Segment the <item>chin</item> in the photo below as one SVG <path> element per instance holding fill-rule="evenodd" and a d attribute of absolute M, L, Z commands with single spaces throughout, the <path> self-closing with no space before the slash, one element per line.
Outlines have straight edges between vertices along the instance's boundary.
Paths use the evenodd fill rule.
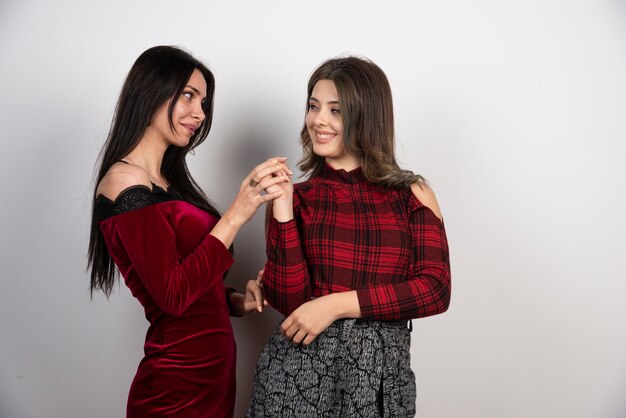
<path fill-rule="evenodd" d="M 327 158 L 325 157 L 330 157 L 332 154 L 332 150 L 326 149 L 324 149 L 328 147 L 326 147 L 315 144 L 313 146 L 313 151 L 317 156 Z"/>
<path fill-rule="evenodd" d="M 187 139 L 179 139 L 172 141 L 170 145 L 180 148 L 183 148 L 189 145 L 190 141 L 190 138 L 185 138 Z"/>

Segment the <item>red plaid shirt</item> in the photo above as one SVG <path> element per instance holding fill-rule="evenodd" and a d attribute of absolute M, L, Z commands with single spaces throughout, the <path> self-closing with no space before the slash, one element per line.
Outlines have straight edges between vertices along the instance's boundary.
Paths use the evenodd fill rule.
<path fill-rule="evenodd" d="M 432 211 L 418 200 L 410 189 L 393 190 L 368 182 L 359 168 L 349 172 L 333 169 L 327 165 L 321 175 L 294 186 L 294 220 L 282 223 L 273 218 L 270 223 L 266 248 L 268 260 L 264 274 L 264 292 L 269 303 L 286 316 L 311 298 L 337 292 L 356 290 L 363 319 L 395 320 L 425 317 L 443 312 L 448 308 L 450 297 L 450 269 L 448 247 L 444 226 Z"/>

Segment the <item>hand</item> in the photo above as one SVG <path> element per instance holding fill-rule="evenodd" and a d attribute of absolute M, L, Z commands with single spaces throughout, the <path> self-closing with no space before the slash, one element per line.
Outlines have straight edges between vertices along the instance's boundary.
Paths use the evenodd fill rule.
<path fill-rule="evenodd" d="M 287 182 L 280 182 L 267 188 L 266 193 L 280 192 L 282 194 L 274 199 L 270 208 L 271 215 L 280 222 L 286 222 L 293 219 L 293 196 L 294 186 L 289 175 Z M 289 172 L 290 176 L 293 173 Z M 270 219 L 266 219 L 267 222 Z"/>
<path fill-rule="evenodd" d="M 284 336 L 295 344 L 300 344 L 307 346 L 311 344 L 317 336 L 327 329 L 339 317 L 332 299 L 333 295 L 323 296 L 305 303 L 292 312 L 281 324 L 281 330 Z"/>
<path fill-rule="evenodd" d="M 230 208 L 224 213 L 224 218 L 227 219 L 235 225 L 240 226 L 248 222 L 262 204 L 282 196 L 284 187 L 276 186 L 281 183 L 286 183 L 290 184 L 289 177 L 292 173 L 285 163 L 288 158 L 282 157 L 273 157 L 255 167 L 242 182 L 238 194 Z M 268 193 L 261 196 L 261 191 L 265 191 Z"/>
<path fill-rule="evenodd" d="M 243 315 L 248 314 L 254 311 L 262 312 L 268 304 L 263 295 L 262 288 L 262 276 L 264 270 L 260 270 L 256 279 L 247 281 L 245 294 L 237 293 L 233 293 L 231 296 L 231 305 L 234 311 L 239 315 Z"/>
<path fill-rule="evenodd" d="M 293 173 L 290 171 L 287 172 L 288 176 L 287 177 L 289 181 L 284 182 L 280 182 L 271 186 L 266 188 L 265 190 L 267 193 L 282 192 L 281 196 L 274 200 L 292 201 L 293 192 L 293 184 L 290 180 Z M 286 173 L 280 173 L 278 174 L 273 174 L 275 176 Z"/>

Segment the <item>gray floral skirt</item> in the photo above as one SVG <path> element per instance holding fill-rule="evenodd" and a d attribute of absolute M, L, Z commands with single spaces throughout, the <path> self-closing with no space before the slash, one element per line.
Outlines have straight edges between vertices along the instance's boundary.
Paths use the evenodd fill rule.
<path fill-rule="evenodd" d="M 416 387 L 414 374 L 410 367 L 410 332 L 405 321 L 364 321 L 348 319 L 336 321 L 307 347 L 297 346 L 284 338 L 278 326 L 261 353 L 255 372 L 254 387 L 247 414 L 248 418 L 273 417 L 413 417 L 415 413 Z"/>

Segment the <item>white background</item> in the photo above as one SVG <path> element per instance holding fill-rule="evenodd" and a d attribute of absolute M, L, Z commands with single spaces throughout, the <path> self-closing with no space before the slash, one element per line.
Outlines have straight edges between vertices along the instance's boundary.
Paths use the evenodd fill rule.
<path fill-rule="evenodd" d="M 296 139 L 303 122 L 307 77 L 321 61 L 346 52 L 369 57 L 385 70 L 394 91 L 399 161 L 429 179 L 437 194 L 446 220 L 452 260 L 453 294 L 450 311 L 441 316 L 414 321 L 412 353 L 418 386 L 418 417 L 570 417 L 626 417 L 626 169 L 626 6 L 623 1 L 595 0 L 283 1 L 49 1 L 1 0 L 0 5 L 0 417 L 123 417 L 127 392 L 141 355 L 146 325 L 142 309 L 123 285 L 108 300 L 99 293 L 90 301 L 85 267 L 94 161 L 106 136 L 120 87 L 132 63 L 143 50 L 158 44 L 182 45 L 213 69 L 217 82 L 214 129 L 189 162 L 196 179 L 222 210 L 227 208 L 242 179 L 254 164 L 272 155 L 287 155 L 293 168 L 301 153 Z M 257 355 L 279 317 L 273 312 L 233 320 L 239 350 L 237 417 L 245 410 Z M 228 282 L 237 286 L 254 276 L 265 260 L 260 213 L 236 239 L 237 263 Z"/>

